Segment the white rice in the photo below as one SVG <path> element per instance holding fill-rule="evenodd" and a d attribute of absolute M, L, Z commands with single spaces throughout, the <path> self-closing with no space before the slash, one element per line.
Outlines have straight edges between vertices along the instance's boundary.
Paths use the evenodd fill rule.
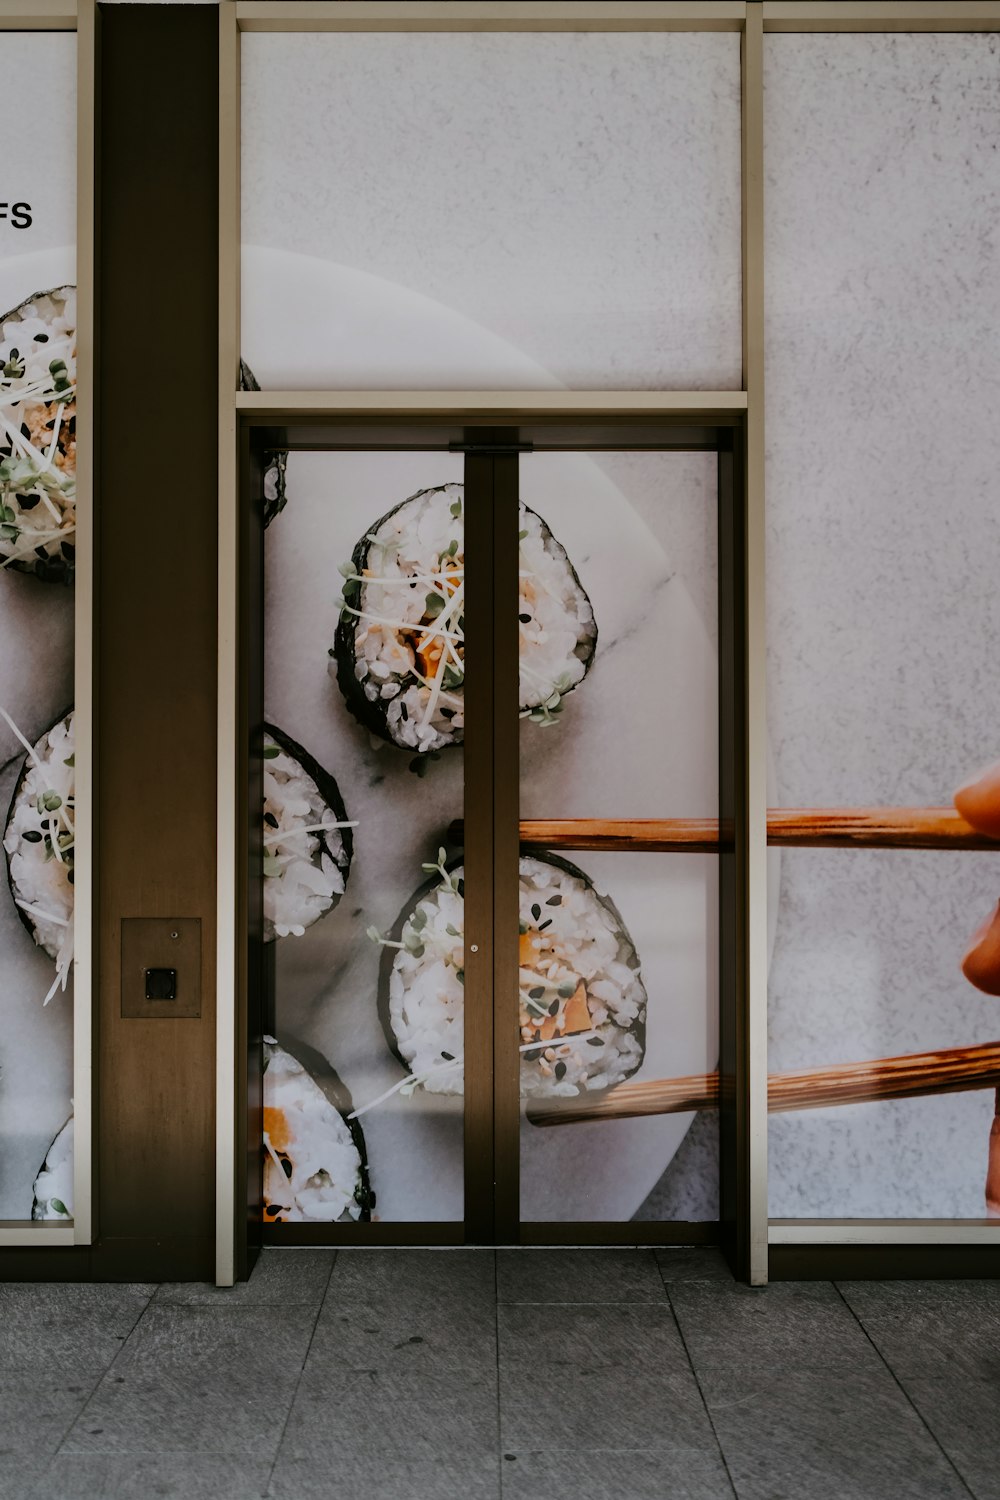
<path fill-rule="evenodd" d="M 306 1069 L 272 1038 L 265 1036 L 264 1110 L 265 1136 L 264 1201 L 271 1211 L 264 1214 L 268 1222 L 332 1222 L 342 1219 L 358 1220 L 361 1212 L 362 1165 L 360 1153 L 347 1123 Z"/>
<path fill-rule="evenodd" d="M 524 950 L 521 962 L 519 1031 L 521 1096 L 567 1096 L 610 1087 L 634 1073 L 642 1062 L 646 998 L 637 955 L 620 918 L 587 880 L 543 858 L 525 855 L 520 858 L 520 920 Z M 464 897 L 455 887 L 463 872 L 459 866 L 416 903 L 402 928 L 402 945 L 393 956 L 388 998 L 389 1020 L 402 1058 L 427 1091 L 459 1095 L 464 1089 L 463 1068 L 441 1066 L 464 1055 Z M 551 1036 L 539 1034 L 547 1022 Z"/>
<path fill-rule="evenodd" d="M 265 735 L 264 786 L 264 836 L 265 842 L 263 896 L 265 942 L 289 935 L 299 936 L 335 905 L 345 891 L 346 851 L 336 811 L 327 804 L 315 782 L 298 760 L 270 736 Z"/>
<path fill-rule="evenodd" d="M 72 1115 L 51 1143 L 42 1167 L 34 1182 L 32 1220 L 68 1220 L 73 1218 L 74 1133 L 74 1121 Z"/>
<path fill-rule="evenodd" d="M 35 941 L 57 964 L 57 977 L 64 986 L 72 963 L 74 896 L 72 879 L 74 867 L 74 716 L 72 711 L 43 735 L 25 761 L 25 769 L 9 813 L 4 838 L 10 883 L 16 903 L 29 919 Z"/>
<path fill-rule="evenodd" d="M 0 321 L 0 501 L 4 507 L 0 521 L 0 566 L 12 565 L 60 578 L 70 578 L 74 562 L 76 489 L 75 400 L 76 364 L 76 289 L 68 286 L 38 295 Z"/>
<path fill-rule="evenodd" d="M 424 754 L 461 741 L 464 729 L 464 486 L 451 484 L 416 493 L 374 527 L 361 575 L 346 564 L 344 619 L 353 622 L 354 678 L 393 743 Z M 519 622 L 520 626 L 520 702 L 522 715 L 551 723 L 562 699 L 585 676 L 597 637 L 592 607 L 563 550 L 537 515 L 520 506 Z"/>

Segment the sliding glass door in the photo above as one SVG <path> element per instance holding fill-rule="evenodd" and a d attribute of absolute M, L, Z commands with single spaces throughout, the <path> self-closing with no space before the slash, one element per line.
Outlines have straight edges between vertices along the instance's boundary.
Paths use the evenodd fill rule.
<path fill-rule="evenodd" d="M 250 884 L 259 919 L 262 1096 L 248 1128 L 261 1138 L 260 1212 L 266 1239 L 283 1243 L 698 1239 L 718 1234 L 720 963 L 719 841 L 720 653 L 719 509 L 732 508 L 732 428 L 536 423 L 527 426 L 355 428 L 330 423 L 251 434 L 257 478 L 247 499 L 260 542 L 263 691 L 249 758 L 260 788 L 259 875 Z"/>

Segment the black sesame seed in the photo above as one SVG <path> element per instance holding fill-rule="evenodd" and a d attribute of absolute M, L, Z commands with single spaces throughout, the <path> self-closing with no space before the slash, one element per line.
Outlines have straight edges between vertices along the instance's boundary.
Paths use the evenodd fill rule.
<path fill-rule="evenodd" d="M 532 616 L 528 613 L 520 613 L 518 617 L 520 623 L 530 623 Z"/>
<path fill-rule="evenodd" d="M 530 998 L 534 1000 L 542 998 L 544 994 L 544 986 L 541 986 L 530 989 L 528 993 Z"/>
<path fill-rule="evenodd" d="M 545 904 L 552 907 L 559 906 L 561 903 L 561 895 L 557 894 L 555 896 L 548 898 Z"/>
<path fill-rule="evenodd" d="M 604 1045 L 602 1037 L 593 1037 L 588 1039 L 587 1044 L 593 1047 L 601 1047 Z"/>
<path fill-rule="evenodd" d="M 541 915 L 541 907 L 536 903 L 531 906 L 531 913 L 537 922 Z"/>
<path fill-rule="evenodd" d="M 264 812 L 264 822 L 273 829 L 277 829 L 279 825 L 277 819 L 271 812 Z"/>
<path fill-rule="evenodd" d="M 554 1067 L 554 1073 L 557 1080 L 561 1080 L 565 1075 L 567 1070 L 565 1062 L 557 1061 Z"/>

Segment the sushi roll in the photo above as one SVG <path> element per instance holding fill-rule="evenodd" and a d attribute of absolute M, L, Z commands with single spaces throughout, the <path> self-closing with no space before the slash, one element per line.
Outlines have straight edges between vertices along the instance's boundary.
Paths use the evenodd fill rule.
<path fill-rule="evenodd" d="M 264 524 L 265 530 L 285 507 L 287 500 L 286 478 L 288 453 L 281 451 L 267 453 L 263 479 L 264 497 Z"/>
<path fill-rule="evenodd" d="M 34 1182 L 32 1220 L 71 1220 L 73 1216 L 74 1134 L 74 1121 L 72 1115 L 50 1145 L 43 1164 Z"/>
<path fill-rule="evenodd" d="M 75 562 L 76 475 L 75 427 L 76 353 L 76 290 L 70 285 L 38 293 L 0 318 L 0 566 L 32 573 L 45 581 L 69 584 L 73 581 Z"/>
<path fill-rule="evenodd" d="M 635 946 L 614 903 L 577 867 L 546 852 L 522 853 L 519 862 L 519 1000 L 516 1043 L 520 1051 L 520 1096 L 570 1097 L 611 1087 L 635 1073 L 644 1058 L 647 999 Z M 410 901 L 387 938 L 371 929 L 369 935 L 383 945 L 379 997 L 380 1018 L 390 1047 L 415 1082 L 430 1092 L 463 1093 L 464 993 L 464 875 L 462 863 L 446 864 L 442 850 L 430 879 Z"/>
<path fill-rule="evenodd" d="M 264 1037 L 263 1121 L 264 1149 L 263 1216 L 265 1222 L 368 1222 L 375 1199 L 370 1189 L 364 1136 L 358 1121 L 346 1119 L 353 1107 L 348 1093 L 324 1057 L 296 1043 L 296 1048 L 309 1067 L 272 1037 Z"/>
<path fill-rule="evenodd" d="M 74 715 L 72 710 L 61 717 L 33 746 L 24 740 L 28 752 L 16 784 L 6 822 L 4 844 L 10 888 L 20 916 L 34 940 L 56 963 L 56 978 L 45 1000 L 46 1005 L 58 988 L 66 989 L 73 959 L 74 867 Z"/>
<path fill-rule="evenodd" d="M 265 454 L 264 480 L 264 504 L 263 517 L 265 529 L 284 508 L 287 502 L 286 487 L 287 451 L 275 451 Z M 260 391 L 260 385 L 249 365 L 241 357 L 239 365 L 239 390 L 244 391 Z"/>
<path fill-rule="evenodd" d="M 263 893 L 265 943 L 286 935 L 301 936 L 307 928 L 337 905 L 347 885 L 353 850 L 352 829 L 336 781 L 303 748 L 273 725 L 264 725 L 263 818 L 264 870 Z"/>
<path fill-rule="evenodd" d="M 343 565 L 343 604 L 331 656 L 340 690 L 358 721 L 380 738 L 422 756 L 462 742 L 464 727 L 464 548 L 463 485 L 450 484 L 417 492 L 378 520 L 355 547 L 351 561 Z M 520 715 L 545 724 L 556 722 L 566 695 L 585 678 L 596 649 L 597 629 L 590 601 L 562 546 L 537 514 L 521 504 L 518 619 L 520 626 Z"/>

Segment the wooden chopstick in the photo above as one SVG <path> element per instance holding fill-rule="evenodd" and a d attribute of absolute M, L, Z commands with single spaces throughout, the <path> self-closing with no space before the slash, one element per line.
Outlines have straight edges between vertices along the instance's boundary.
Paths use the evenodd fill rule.
<path fill-rule="evenodd" d="M 769 845 L 792 847 L 875 847 L 933 849 L 998 849 L 1000 843 L 976 832 L 953 807 L 899 808 L 876 807 L 852 809 L 768 809 L 767 836 Z"/>
<path fill-rule="evenodd" d="M 837 1065 L 824 1069 L 771 1074 L 768 1081 L 768 1111 L 777 1112 L 980 1089 L 1000 1086 L 1000 1041 L 973 1047 L 950 1049 Z M 582 1101 L 575 1099 L 550 1106 L 529 1108 L 528 1117 L 533 1124 L 545 1126 L 603 1119 L 621 1119 L 690 1111 L 718 1106 L 720 1087 L 718 1072 L 670 1079 L 622 1084 L 600 1097 Z"/>
<path fill-rule="evenodd" d="M 768 809 L 767 844 L 781 847 L 954 849 L 998 850 L 1000 843 L 977 832 L 952 807 L 896 808 L 854 808 Z M 522 820 L 519 826 L 521 843 L 573 850 L 655 852 L 723 852 L 733 848 L 732 827 L 723 823 L 721 843 L 717 819 L 556 819 L 552 820 Z M 464 827 L 460 819 L 449 826 L 449 839 L 456 844 L 463 844 Z"/>

